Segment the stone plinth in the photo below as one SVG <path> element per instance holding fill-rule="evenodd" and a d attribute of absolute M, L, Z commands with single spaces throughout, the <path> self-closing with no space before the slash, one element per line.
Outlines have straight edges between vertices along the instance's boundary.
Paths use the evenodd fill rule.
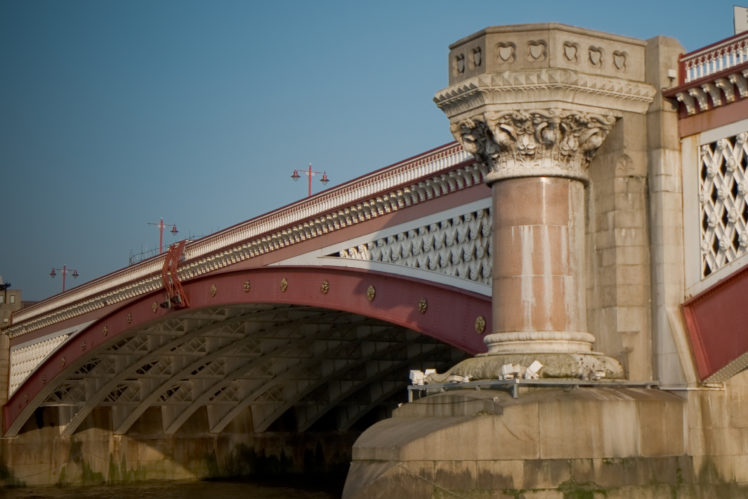
<path fill-rule="evenodd" d="M 343 495 L 345 499 L 373 498 L 496 497 L 552 498 L 573 497 L 602 497 L 620 499 L 644 497 L 656 499 L 717 497 L 742 498 L 748 494 L 748 468 L 743 445 L 748 433 L 745 388 L 748 384 L 748 371 L 730 381 L 726 389 L 672 393 L 656 389 L 636 388 L 608 382 L 595 387 L 521 388 L 517 399 L 499 390 L 458 390 L 434 394 L 397 408 L 391 417 L 368 428 L 354 444 L 352 461 Z"/>
<path fill-rule="evenodd" d="M 692 482 L 690 458 L 684 456 L 683 399 L 652 389 L 618 388 L 584 388 L 573 390 L 535 389 L 514 399 L 507 393 L 492 390 L 450 392 L 425 398 L 397 409 L 392 418 L 378 423 L 362 434 L 353 447 L 353 461 L 343 496 L 348 499 L 382 497 L 442 497 L 434 494 L 437 489 L 446 497 L 491 497 L 500 491 L 521 491 L 529 497 L 561 497 L 563 492 L 585 492 L 585 484 L 592 483 L 597 490 L 607 492 L 606 497 L 668 497 L 676 487 Z"/>

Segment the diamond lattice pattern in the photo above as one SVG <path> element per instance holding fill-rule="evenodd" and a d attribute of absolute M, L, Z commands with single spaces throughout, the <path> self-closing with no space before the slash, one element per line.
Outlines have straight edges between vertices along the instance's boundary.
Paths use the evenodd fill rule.
<path fill-rule="evenodd" d="M 704 278 L 745 254 L 748 247 L 748 185 L 746 170 L 748 164 L 747 151 L 748 131 L 737 135 L 721 139 L 711 143 L 702 145 L 700 149 L 699 187 L 701 249 L 701 276 Z"/>
<path fill-rule="evenodd" d="M 491 208 L 484 208 L 382 238 L 342 250 L 336 255 L 343 258 L 376 261 L 432 271 L 467 280 L 490 284 L 491 274 Z"/>

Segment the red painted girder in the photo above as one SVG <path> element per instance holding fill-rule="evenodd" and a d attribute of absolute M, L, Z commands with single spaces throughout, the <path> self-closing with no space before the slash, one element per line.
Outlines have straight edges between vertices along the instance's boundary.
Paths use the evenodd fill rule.
<path fill-rule="evenodd" d="M 734 274 L 684 303 L 683 308 L 695 362 L 701 380 L 706 380 L 748 351 L 748 265 L 734 273 Z"/>
<path fill-rule="evenodd" d="M 343 311 L 379 319 L 423 333 L 472 354 L 486 351 L 482 334 L 476 333 L 476 319 L 480 316 L 485 319 L 485 332 L 491 332 L 491 297 L 427 281 L 357 269 L 346 269 L 327 267 L 282 267 L 278 266 L 214 274 L 182 284 L 191 306 L 186 313 L 205 307 L 249 303 L 270 303 L 304 305 Z M 90 351 L 114 340 L 119 335 L 131 329 L 181 311 L 162 308 L 163 290 L 159 290 L 129 304 L 96 321 L 58 349 L 14 392 L 3 409 L 3 434 L 19 416 L 25 421 L 43 401 L 42 389 Z"/>

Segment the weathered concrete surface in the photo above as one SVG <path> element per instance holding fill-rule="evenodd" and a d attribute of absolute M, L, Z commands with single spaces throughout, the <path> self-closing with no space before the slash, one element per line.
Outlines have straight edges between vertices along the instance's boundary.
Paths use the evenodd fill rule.
<path fill-rule="evenodd" d="M 741 481 L 724 475 L 711 458 L 694 457 L 688 454 L 686 419 L 689 404 L 684 397 L 652 389 L 612 388 L 578 388 L 569 390 L 553 389 L 534 389 L 516 399 L 501 391 L 450 392 L 428 397 L 402 407 L 389 419 L 378 423 L 363 433 L 354 445 L 353 460 L 344 491 L 344 498 L 409 497 L 413 498 L 450 497 L 565 497 L 577 492 L 584 497 L 709 497 L 716 491 L 722 491 L 722 497 L 742 497 Z"/>
<path fill-rule="evenodd" d="M 34 486 L 77 485 L 172 480 L 193 480 L 212 478 L 260 476 L 267 477 L 312 473 L 344 475 L 350 461 L 350 450 L 357 433 L 315 433 L 269 432 L 255 434 L 237 423 L 219 436 L 192 428 L 168 437 L 160 431 L 157 418 L 147 418 L 135 433 L 115 436 L 110 428 L 90 426 L 70 437 L 60 436 L 59 426 L 28 428 L 16 437 L 0 439 L 0 486 Z M 105 420 L 106 416 L 100 414 L 98 420 Z"/>

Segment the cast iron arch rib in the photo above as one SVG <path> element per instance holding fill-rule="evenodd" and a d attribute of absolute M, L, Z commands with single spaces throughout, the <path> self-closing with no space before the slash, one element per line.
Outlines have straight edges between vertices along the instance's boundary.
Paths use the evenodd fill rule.
<path fill-rule="evenodd" d="M 136 376 L 138 371 L 147 366 L 150 371 L 155 363 L 163 363 L 165 354 L 185 344 L 192 339 L 198 337 L 206 332 L 214 329 L 218 326 L 225 326 L 231 323 L 237 323 L 245 319 L 246 315 L 240 315 L 224 321 L 215 321 L 184 333 L 150 351 L 145 357 L 137 359 L 125 368 L 120 370 L 91 395 L 86 398 L 86 403 L 78 409 L 69 422 L 65 424 L 61 432 L 63 436 L 72 435 L 93 409 L 109 396 L 123 381 Z M 109 352 L 105 351 L 100 354 L 104 358 Z M 187 322 L 192 317 L 185 317 L 182 322 Z M 142 336 L 137 332 L 132 336 Z"/>

